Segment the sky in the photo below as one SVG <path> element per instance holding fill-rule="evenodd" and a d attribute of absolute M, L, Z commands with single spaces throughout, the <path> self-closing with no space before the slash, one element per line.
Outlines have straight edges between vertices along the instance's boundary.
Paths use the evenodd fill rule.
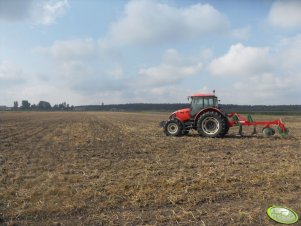
<path fill-rule="evenodd" d="M 185 103 L 189 94 L 210 92 L 214 89 L 222 104 L 265 104 L 269 105 L 286 104 L 301 104 L 301 0 L 231 0 L 227 1 L 213 0 L 202 1 L 192 0 L 73 0 L 0 0 L 0 105 L 12 106 L 14 101 L 28 100 L 32 104 L 37 104 L 40 100 L 49 101 L 52 105 L 64 102 L 74 105 L 99 104 L 150 103 Z"/>

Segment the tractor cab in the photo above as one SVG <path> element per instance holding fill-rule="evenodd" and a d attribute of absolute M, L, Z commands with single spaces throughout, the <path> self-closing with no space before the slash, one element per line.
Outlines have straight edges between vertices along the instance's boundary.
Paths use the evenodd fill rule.
<path fill-rule="evenodd" d="M 190 108 L 190 114 L 191 118 L 194 118 L 196 114 L 200 112 L 202 110 L 209 107 L 214 108 L 218 108 L 218 101 L 217 97 L 213 94 L 195 94 L 193 95 L 188 97 L 188 101 L 189 100 L 191 105 Z"/>

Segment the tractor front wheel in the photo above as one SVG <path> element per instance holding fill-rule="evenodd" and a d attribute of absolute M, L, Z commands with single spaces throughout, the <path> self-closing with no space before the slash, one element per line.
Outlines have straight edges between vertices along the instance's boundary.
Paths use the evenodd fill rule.
<path fill-rule="evenodd" d="M 164 127 L 164 131 L 167 136 L 178 136 L 182 135 L 182 127 L 181 123 L 177 120 L 171 120 L 167 122 Z"/>
<path fill-rule="evenodd" d="M 197 130 L 200 135 L 204 137 L 224 137 L 228 131 L 229 129 L 227 118 L 225 117 L 221 114 L 217 112 L 209 111 L 200 116 L 197 123 Z"/>

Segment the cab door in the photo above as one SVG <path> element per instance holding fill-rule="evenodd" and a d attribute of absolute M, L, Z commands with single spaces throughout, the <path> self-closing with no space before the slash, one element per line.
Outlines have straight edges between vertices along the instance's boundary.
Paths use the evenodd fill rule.
<path fill-rule="evenodd" d="M 193 97 L 191 101 L 191 106 L 190 117 L 193 118 L 195 117 L 197 113 L 201 111 L 204 107 L 204 98 L 202 97 Z"/>

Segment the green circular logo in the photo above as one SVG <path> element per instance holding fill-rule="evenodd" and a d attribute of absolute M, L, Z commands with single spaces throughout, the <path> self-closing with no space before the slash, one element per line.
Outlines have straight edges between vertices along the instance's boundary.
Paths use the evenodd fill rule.
<path fill-rule="evenodd" d="M 270 218 L 277 222 L 285 224 L 292 224 L 297 222 L 298 220 L 298 215 L 292 210 L 286 207 L 277 206 L 273 206 L 269 208 L 268 207 L 267 213 Z"/>

